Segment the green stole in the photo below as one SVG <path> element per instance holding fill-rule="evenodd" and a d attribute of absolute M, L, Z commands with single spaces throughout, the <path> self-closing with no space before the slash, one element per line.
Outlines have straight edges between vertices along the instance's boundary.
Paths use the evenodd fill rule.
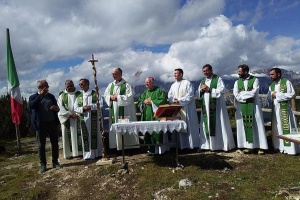
<path fill-rule="evenodd" d="M 147 144 L 158 144 L 163 143 L 163 133 L 160 131 L 161 132 L 157 132 L 153 131 L 150 137 L 147 133 L 144 137 L 144 143 Z M 143 105 L 145 106 L 142 113 L 141 120 L 144 121 L 154 121 L 158 120 L 158 118 L 154 116 L 152 105 Z M 149 98 L 153 101 L 158 100 L 161 96 L 159 92 L 160 89 L 156 86 L 153 86 L 155 87 L 151 90 L 145 89 L 147 90 L 143 93 L 144 97 L 142 100 L 142 104 L 144 100 Z M 153 152 L 155 151 L 155 147 L 154 146 L 150 146 L 151 152 Z M 161 100 L 161 105 L 166 103 L 166 101 L 164 99 L 162 102 Z M 164 95 L 163 92 L 162 95 Z"/>
<path fill-rule="evenodd" d="M 115 116 L 114 112 L 113 103 L 112 103 L 110 107 L 110 111 L 112 119 L 112 124 L 117 122 L 117 117 L 120 117 L 124 118 L 124 106 L 119 106 L 119 112 L 118 116 Z M 124 95 L 126 90 L 126 82 L 122 83 L 120 87 L 120 91 L 119 95 Z M 115 84 L 113 82 L 111 85 L 110 91 L 110 95 L 113 95 L 114 93 L 114 88 Z"/>
<path fill-rule="evenodd" d="M 254 106 L 254 98 L 251 98 L 246 100 L 246 103 L 240 103 L 241 113 L 242 111 L 243 122 L 245 131 L 246 139 L 249 143 L 252 143 L 253 141 L 253 132 Z M 248 82 L 247 89 L 245 89 L 244 84 L 244 80 L 241 78 L 238 79 L 238 90 L 239 92 L 244 91 L 251 91 L 253 88 L 254 81 L 257 79 L 254 76 L 250 75 Z"/>
<path fill-rule="evenodd" d="M 91 149 L 97 149 L 97 136 L 98 138 L 97 129 L 98 121 L 97 110 L 91 110 Z M 85 151 L 90 151 L 89 147 L 88 132 L 84 119 L 84 114 L 80 114 L 80 120 L 82 135 L 83 142 Z M 81 93 L 77 98 L 78 105 L 79 107 L 83 107 L 83 93 Z M 95 91 L 96 90 L 92 90 L 92 103 L 97 103 L 97 95 Z"/>
<path fill-rule="evenodd" d="M 70 119 L 69 117 L 65 123 L 66 130 L 69 143 L 70 149 L 71 153 L 72 151 L 72 147 L 71 136 L 70 123 Z M 66 110 L 70 110 L 68 108 L 68 93 L 65 93 L 61 92 L 62 96 L 62 104 Z M 77 137 L 78 151 L 82 151 L 82 144 L 81 135 L 79 134 L 77 134 Z M 79 119 L 77 116 L 77 133 L 80 133 L 79 123 Z M 76 91 L 75 94 L 75 98 L 77 98 L 81 93 L 80 91 Z"/>
<path fill-rule="evenodd" d="M 288 101 L 284 101 L 279 103 L 280 105 L 280 116 L 282 125 L 283 135 L 291 133 L 290 132 L 289 114 L 288 111 Z M 280 82 L 280 87 L 279 91 L 285 93 L 287 92 L 287 85 L 286 87 L 287 80 L 286 78 L 282 78 Z M 275 81 L 273 81 L 270 87 L 272 92 L 275 90 Z M 291 142 L 284 140 L 284 146 L 291 146 Z M 274 113 L 274 107 L 272 110 L 272 116 Z"/>
<path fill-rule="evenodd" d="M 204 96 L 201 100 L 202 104 L 203 120 L 205 126 L 205 130 L 207 138 L 209 137 L 207 136 L 215 136 L 216 122 L 216 98 L 212 98 L 210 92 L 209 101 L 209 126 L 208 123 L 207 114 L 205 104 L 205 100 Z M 216 89 L 217 88 L 218 78 L 219 78 L 218 76 L 214 74 L 212 77 L 211 83 L 210 84 L 210 88 Z M 203 79 L 200 84 L 200 87 L 204 84 L 206 79 Z"/>

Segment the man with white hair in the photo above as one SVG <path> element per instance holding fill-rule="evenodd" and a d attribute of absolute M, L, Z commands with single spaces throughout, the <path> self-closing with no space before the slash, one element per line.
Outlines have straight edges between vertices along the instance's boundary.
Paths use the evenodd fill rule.
<path fill-rule="evenodd" d="M 141 121 L 154 121 L 158 120 L 158 118 L 153 116 L 159 106 L 167 103 L 167 100 L 165 92 L 160 88 L 159 87 L 154 85 L 154 78 L 152 77 L 147 77 L 145 80 L 145 85 L 146 89 L 140 96 L 138 100 L 138 107 L 140 108 L 141 114 Z M 160 132 L 156 132 L 154 131 L 152 133 L 147 132 L 144 136 L 144 143 L 147 144 L 160 144 L 168 141 L 168 138 L 166 134 Z M 158 146 L 150 146 L 149 148 L 148 155 L 157 154 L 161 154 L 165 152 L 165 150 L 169 150 L 168 145 L 162 145 Z"/>

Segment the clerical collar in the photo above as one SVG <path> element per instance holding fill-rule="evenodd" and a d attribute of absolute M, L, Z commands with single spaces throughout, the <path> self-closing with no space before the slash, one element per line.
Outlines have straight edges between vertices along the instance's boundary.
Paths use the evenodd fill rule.
<path fill-rule="evenodd" d="M 147 88 L 148 91 L 150 91 L 154 90 L 155 86 L 154 86 L 150 89 L 151 88 Z"/>
<path fill-rule="evenodd" d="M 250 78 L 250 74 L 247 78 L 242 78 L 244 81 L 247 80 L 251 79 Z"/>
<path fill-rule="evenodd" d="M 282 79 L 281 77 L 278 81 L 275 81 L 276 84 L 280 84 L 280 83 Z"/>
<path fill-rule="evenodd" d="M 67 93 L 71 95 L 76 93 L 76 88 L 73 92 L 69 92 L 66 90 L 65 89 L 65 93 Z"/>
<path fill-rule="evenodd" d="M 214 74 L 213 74 L 208 78 L 205 79 L 207 80 L 211 80 Z"/>
<path fill-rule="evenodd" d="M 116 81 L 118 80 L 115 80 L 115 83 L 119 83 L 124 79 L 119 79 L 121 80 Z"/>
<path fill-rule="evenodd" d="M 176 80 L 176 82 L 180 82 L 184 80 L 185 79 L 180 79 L 182 80 Z"/>

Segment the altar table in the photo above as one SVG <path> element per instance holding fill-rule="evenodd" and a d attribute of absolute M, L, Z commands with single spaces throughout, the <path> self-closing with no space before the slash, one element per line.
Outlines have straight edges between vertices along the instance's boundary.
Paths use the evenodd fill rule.
<path fill-rule="evenodd" d="M 118 123 L 112 124 L 110 130 L 114 132 L 116 134 L 122 134 L 122 149 L 123 165 L 125 162 L 124 147 L 126 147 L 124 144 L 124 135 L 127 134 L 138 134 L 140 131 L 144 136 L 147 131 L 151 135 L 153 131 L 158 132 L 162 131 L 165 135 L 168 132 L 176 132 L 175 136 L 176 152 L 176 163 L 178 167 L 180 165 L 178 161 L 178 139 L 179 133 L 182 134 L 187 134 L 186 132 L 187 126 L 184 120 L 176 120 L 172 121 L 142 121 L 136 122 L 122 123 Z M 137 144 L 139 145 L 129 145 L 132 146 L 144 146 L 141 144 Z M 165 145 L 163 144 L 154 144 L 157 145 Z"/>

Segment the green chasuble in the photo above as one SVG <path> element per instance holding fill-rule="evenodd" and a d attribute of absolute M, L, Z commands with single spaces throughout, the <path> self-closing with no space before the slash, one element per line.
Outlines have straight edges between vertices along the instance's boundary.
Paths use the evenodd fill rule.
<path fill-rule="evenodd" d="M 210 92 L 209 103 L 209 125 L 208 122 L 206 108 L 206 104 L 204 96 L 201 100 L 202 108 L 201 108 L 203 115 L 203 120 L 205 128 L 205 132 L 208 139 L 209 137 L 207 136 L 215 136 L 216 120 L 216 98 L 212 98 Z M 212 77 L 212 79 L 209 87 L 211 88 L 209 89 L 215 89 L 217 88 L 218 78 L 219 78 L 218 76 L 214 74 Z M 200 84 L 200 87 L 204 84 L 206 79 L 203 79 Z"/>
<path fill-rule="evenodd" d="M 289 114 L 288 107 L 288 101 L 282 101 L 284 102 L 279 102 L 280 106 L 280 117 L 282 125 L 283 135 L 291 133 L 290 132 Z M 286 78 L 282 78 L 280 82 L 280 87 L 279 91 L 283 93 L 285 93 L 287 92 L 287 88 L 286 84 L 287 80 Z M 272 92 L 275 91 L 275 86 L 276 82 L 274 80 L 271 85 L 270 87 Z M 291 143 L 288 141 L 284 140 L 284 146 L 291 146 Z M 272 111 L 272 115 L 275 114 L 273 113 L 275 109 L 273 107 Z"/>
<path fill-rule="evenodd" d="M 118 118 L 119 117 L 125 118 L 124 117 L 124 106 L 119 106 L 119 109 L 118 116 L 115 116 L 113 104 L 111 104 L 110 108 L 110 112 L 112 120 L 112 124 L 117 122 Z M 120 87 L 120 91 L 119 95 L 124 95 L 126 91 L 126 82 L 122 83 Z M 114 88 L 115 84 L 113 82 L 111 85 L 110 91 L 110 95 L 113 95 L 114 93 Z"/>
<path fill-rule="evenodd" d="M 71 138 L 70 121 L 70 117 L 65 123 L 66 130 L 69 143 L 70 149 L 71 153 L 72 151 L 72 145 Z M 68 93 L 61 92 L 60 94 L 62 94 L 62 104 L 66 110 L 69 110 L 68 105 Z M 81 135 L 79 134 L 77 134 L 77 137 L 78 151 L 82 151 L 82 144 Z M 77 117 L 77 133 L 80 133 L 80 127 L 78 121 L 79 123 L 79 117 Z M 76 91 L 75 94 L 75 98 L 77 98 L 81 93 L 80 91 Z"/>
<path fill-rule="evenodd" d="M 242 112 L 243 121 L 246 137 L 246 141 L 249 141 L 247 142 L 252 143 L 253 141 L 253 129 L 254 111 L 254 98 L 251 98 L 246 100 L 246 103 L 240 103 L 241 112 Z M 253 89 L 253 85 L 256 78 L 254 76 L 250 75 L 248 82 L 247 88 L 244 87 L 244 79 L 240 78 L 238 80 L 238 90 L 239 92 L 244 91 L 250 91 Z"/>
<path fill-rule="evenodd" d="M 97 132 L 98 118 L 98 111 L 96 110 L 91 110 L 91 149 L 97 149 L 97 139 L 98 135 Z M 84 119 L 84 115 L 82 113 L 80 116 L 80 120 L 82 135 L 82 137 L 84 145 L 84 150 L 86 151 L 90 151 L 89 147 L 88 132 Z M 81 93 L 77 98 L 78 105 L 79 107 L 83 107 L 83 93 Z M 97 103 L 97 95 L 95 91 L 96 90 L 92 90 L 92 103 Z"/>
<path fill-rule="evenodd" d="M 141 121 L 153 121 L 158 120 L 155 116 L 154 118 L 154 113 L 152 109 L 152 105 L 147 105 L 143 104 L 144 100 L 150 98 L 153 103 L 157 106 L 162 105 L 167 103 L 167 100 L 166 95 L 163 90 L 156 86 L 155 86 L 150 90 L 146 89 L 141 95 L 138 100 L 138 107 L 140 108 L 141 112 Z M 146 145 L 147 144 L 158 144 L 163 143 L 163 135 L 164 134 L 160 133 L 153 132 L 152 135 L 148 134 L 145 134 L 144 140 Z M 151 146 L 151 151 L 155 148 L 153 145 L 153 149 Z"/>

